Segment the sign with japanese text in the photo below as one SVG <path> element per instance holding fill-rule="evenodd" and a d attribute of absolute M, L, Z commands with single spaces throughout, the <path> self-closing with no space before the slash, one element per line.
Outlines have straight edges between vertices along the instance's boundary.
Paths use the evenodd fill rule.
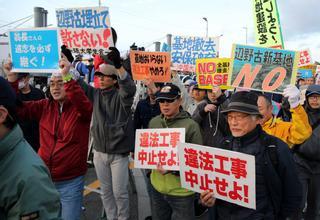
<path fill-rule="evenodd" d="M 136 129 L 136 135 L 134 161 L 134 168 L 153 169 L 157 169 L 157 165 L 161 165 L 165 170 L 179 170 L 179 162 L 177 148 L 178 143 L 185 142 L 185 128 L 165 128 L 161 129 Z"/>
<path fill-rule="evenodd" d="M 230 62 L 230 58 L 205 58 L 201 59 L 197 59 L 196 62 L 196 72 L 197 80 L 199 88 L 207 89 L 211 89 L 212 85 L 216 85 L 220 86 L 220 88 L 224 89 L 228 89 L 227 84 L 229 72 Z"/>
<path fill-rule="evenodd" d="M 282 49 L 284 48 L 283 43 L 282 35 L 276 0 L 253 0 L 254 16 L 255 32 L 256 44 L 261 46 Z"/>
<path fill-rule="evenodd" d="M 164 52 L 155 52 L 135 51 L 130 52 L 131 69 L 133 76 L 133 80 L 141 80 L 149 78 L 156 82 L 171 82 L 171 75 L 170 68 L 171 62 L 170 57 L 170 53 Z"/>
<path fill-rule="evenodd" d="M 300 67 L 312 64 L 312 61 L 310 51 L 309 49 L 305 49 L 307 50 L 300 51 L 300 55 L 298 65 L 298 67 Z"/>
<path fill-rule="evenodd" d="M 74 53 L 85 53 L 89 54 L 94 53 L 98 53 L 103 54 L 108 48 L 114 46 L 113 41 L 110 23 L 109 11 L 107 7 L 88 7 L 86 8 L 78 8 L 58 9 L 56 10 L 57 24 L 60 30 L 60 34 L 63 44 L 72 49 Z"/>
<path fill-rule="evenodd" d="M 186 143 L 180 143 L 178 146 L 179 157 L 180 161 L 180 178 L 182 187 L 200 193 L 207 190 L 213 192 L 215 197 L 222 200 L 256 210 L 255 167 L 255 158 L 254 156 L 232 151 Z"/>
<path fill-rule="evenodd" d="M 213 58 L 218 57 L 219 53 L 219 37 L 211 37 L 207 38 L 199 37 L 173 36 L 173 39 L 171 49 L 171 57 L 173 65 L 176 70 L 191 72 L 195 72 L 196 59 L 203 58 Z"/>
<path fill-rule="evenodd" d="M 51 29 L 48 28 L 44 29 L 27 29 L 13 30 L 9 32 L 9 36 L 11 56 L 13 64 L 13 68 L 12 71 L 17 72 L 55 72 L 59 69 L 60 47 L 59 37 L 57 29 Z"/>
<path fill-rule="evenodd" d="M 234 44 L 233 46 L 231 58 L 230 73 L 227 84 L 235 88 L 241 88 L 277 93 L 282 93 L 286 85 L 295 83 L 297 74 L 297 66 L 299 53 L 292 51 L 270 48 L 258 47 Z"/>

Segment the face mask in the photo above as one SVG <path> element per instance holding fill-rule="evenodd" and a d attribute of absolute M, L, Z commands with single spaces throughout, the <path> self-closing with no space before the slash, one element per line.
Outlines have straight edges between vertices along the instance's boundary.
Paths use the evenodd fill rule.
<path fill-rule="evenodd" d="M 19 89 L 20 89 L 24 88 L 26 84 L 25 83 L 24 81 L 19 81 L 18 88 Z"/>

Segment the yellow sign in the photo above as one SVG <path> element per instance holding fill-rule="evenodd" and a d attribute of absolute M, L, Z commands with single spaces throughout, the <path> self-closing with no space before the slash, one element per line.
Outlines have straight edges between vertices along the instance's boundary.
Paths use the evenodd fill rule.
<path fill-rule="evenodd" d="M 220 86 L 221 89 L 227 89 L 232 88 L 227 86 L 229 72 L 230 62 L 230 58 L 203 58 L 201 59 L 197 59 L 196 62 L 196 70 L 197 80 L 199 88 L 207 89 L 211 89 L 212 85 L 216 85 Z"/>
<path fill-rule="evenodd" d="M 263 1 L 261 0 L 253 0 L 254 14 L 254 20 L 255 34 L 256 44 L 265 47 L 270 47 L 280 49 L 284 49 L 283 41 L 282 36 L 276 0 Z"/>

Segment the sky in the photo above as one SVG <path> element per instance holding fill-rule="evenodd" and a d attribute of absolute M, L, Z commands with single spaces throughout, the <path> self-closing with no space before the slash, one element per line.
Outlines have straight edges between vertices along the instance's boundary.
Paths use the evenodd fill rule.
<path fill-rule="evenodd" d="M 255 44 L 253 28 L 254 23 L 253 18 L 253 0 L 200 0 L 196 1 L 186 0 L 101 0 L 101 5 L 109 8 L 111 25 L 117 31 L 118 37 L 117 47 L 122 52 L 128 50 L 130 46 L 134 43 L 140 47 L 144 46 L 147 50 L 154 51 L 154 41 L 166 42 L 166 34 L 190 36 L 205 36 L 206 32 L 206 22 L 201 18 L 206 17 L 208 21 L 208 36 L 220 36 L 220 57 L 230 57 L 231 53 L 231 48 L 233 43 L 246 44 L 246 29 L 247 31 L 247 41 L 250 46 Z M 277 0 L 282 31 L 285 49 L 292 50 L 297 50 L 310 49 L 313 61 L 320 61 L 320 15 L 319 8 L 320 4 L 319 0 Z M 99 5 L 99 0 L 28 0 L 24 1 L 18 0 L 0 0 L 0 34 L 5 33 L 8 29 L 17 27 L 19 22 L 9 26 L 1 27 L 8 23 L 28 16 L 33 14 L 33 7 L 44 7 L 48 12 L 48 24 L 54 28 L 56 25 L 55 9 L 60 8 L 87 7 Z M 33 27 L 34 23 L 33 19 L 18 27 L 20 28 L 28 28 Z"/>

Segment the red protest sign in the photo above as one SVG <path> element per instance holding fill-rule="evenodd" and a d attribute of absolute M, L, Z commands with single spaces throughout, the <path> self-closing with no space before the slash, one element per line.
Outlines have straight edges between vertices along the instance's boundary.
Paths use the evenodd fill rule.
<path fill-rule="evenodd" d="M 131 69 L 133 76 L 133 80 L 141 80 L 150 78 L 155 82 L 171 82 L 170 61 L 170 54 L 166 52 L 155 52 L 135 51 L 131 51 L 130 54 Z"/>
<path fill-rule="evenodd" d="M 256 208 L 255 194 L 255 157 L 251 155 L 221 149 L 186 143 L 180 143 L 178 146 L 179 151 L 181 184 L 184 188 L 195 191 L 200 193 L 207 190 L 214 192 L 216 198 L 220 199 L 246 207 L 254 209 Z"/>
<path fill-rule="evenodd" d="M 185 142 L 185 128 L 168 128 L 164 129 L 137 129 L 136 132 L 135 151 L 134 166 L 135 168 L 152 169 L 156 169 L 158 164 L 162 166 L 166 170 L 179 170 L 179 162 L 177 150 L 177 145 L 181 142 Z"/>

